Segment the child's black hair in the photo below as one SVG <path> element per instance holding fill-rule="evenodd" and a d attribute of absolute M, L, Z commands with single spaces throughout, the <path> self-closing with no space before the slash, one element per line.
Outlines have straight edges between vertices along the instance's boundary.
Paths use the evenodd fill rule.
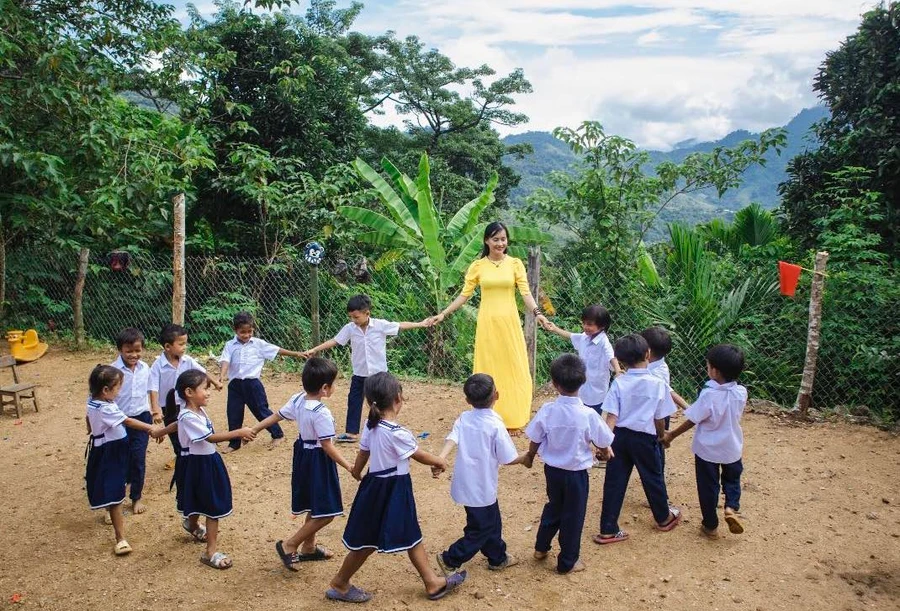
<path fill-rule="evenodd" d="M 501 231 L 506 232 L 509 241 L 509 231 L 505 224 L 499 221 L 494 221 L 486 226 L 483 236 L 483 245 L 481 255 L 482 258 L 488 256 L 490 249 L 485 242 L 489 239 Z M 508 252 L 508 248 L 503 252 Z"/>
<path fill-rule="evenodd" d="M 569 393 L 576 393 L 586 381 L 586 367 L 581 358 L 574 354 L 562 354 L 553 361 L 550 366 L 550 374 L 552 382 L 564 392 Z"/>
<path fill-rule="evenodd" d="M 646 340 L 651 351 L 651 355 L 659 359 L 667 356 L 672 348 L 672 344 L 671 337 L 667 330 L 659 326 L 655 326 L 646 329 L 639 334 Z"/>
<path fill-rule="evenodd" d="M 306 362 L 303 368 L 301 376 L 303 389 L 308 393 L 318 393 L 325 384 L 329 385 L 333 384 L 338 374 L 338 368 L 333 362 L 327 359 L 319 357 L 311 357 Z"/>
<path fill-rule="evenodd" d="M 581 317 L 581 321 L 591 323 L 597 326 L 602 331 L 608 331 L 611 324 L 611 317 L 607 309 L 599 304 L 596 304 L 585 307 L 582 312 Z"/>
<path fill-rule="evenodd" d="M 188 388 L 195 389 L 199 387 L 203 384 L 209 384 L 209 377 L 205 372 L 195 369 L 191 369 L 180 374 L 177 379 L 174 388 L 170 390 L 166 398 L 166 403 L 164 409 L 164 423 L 168 424 L 177 420 L 178 408 L 175 398 L 176 393 L 182 400 L 187 401 L 186 392 Z"/>
<path fill-rule="evenodd" d="M 121 351 L 125 344 L 131 344 L 140 343 L 143 348 L 144 342 L 144 335 L 139 329 L 132 327 L 128 327 L 121 330 L 116 337 L 116 342 L 117 350 Z"/>
<path fill-rule="evenodd" d="M 369 407 L 369 411 L 367 419 L 367 428 L 372 429 L 382 420 L 384 411 L 392 407 L 399 399 L 402 393 L 402 387 L 396 377 L 388 372 L 380 372 L 366 378 L 364 386 L 364 394 Z"/>
<path fill-rule="evenodd" d="M 645 360 L 649 346 L 646 340 L 639 334 L 629 334 L 618 339 L 614 346 L 614 355 L 616 359 L 627 367 L 632 367 L 641 361 Z"/>
<path fill-rule="evenodd" d="M 103 392 L 104 388 L 111 388 L 122 381 L 124 377 L 123 372 L 114 367 L 106 365 L 98 364 L 90 373 L 88 382 L 90 394 L 92 398 L 98 398 Z"/>
<path fill-rule="evenodd" d="M 706 356 L 706 359 L 710 366 L 716 369 L 720 372 L 727 382 L 735 381 L 744 369 L 745 365 L 745 359 L 743 351 L 739 347 L 729 344 L 718 344 L 709 349 Z"/>
<path fill-rule="evenodd" d="M 371 300 L 366 294 L 359 294 L 349 298 L 347 305 L 347 312 L 359 311 L 363 312 L 371 310 Z"/>
<path fill-rule="evenodd" d="M 159 340 L 161 345 L 164 347 L 168 344 L 173 344 L 177 339 L 179 337 L 187 335 L 186 329 L 180 325 L 172 323 L 164 325 L 161 331 Z"/>
<path fill-rule="evenodd" d="M 246 311 L 241 311 L 234 315 L 232 329 L 237 330 L 241 327 L 247 325 L 254 327 L 255 323 L 254 318 L 252 314 Z"/>
<path fill-rule="evenodd" d="M 477 373 L 469 377 L 464 384 L 463 390 L 468 403 L 475 408 L 485 408 L 490 407 L 495 390 L 495 384 L 493 378 L 489 375 L 482 373 Z"/>

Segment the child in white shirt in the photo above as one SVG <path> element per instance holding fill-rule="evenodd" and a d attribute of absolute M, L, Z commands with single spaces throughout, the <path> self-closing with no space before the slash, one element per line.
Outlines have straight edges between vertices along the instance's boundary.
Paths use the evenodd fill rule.
<path fill-rule="evenodd" d="M 743 437 L 740 421 L 748 397 L 746 388 L 735 382 L 744 367 L 744 355 L 740 348 L 725 343 L 712 347 L 707 354 L 707 371 L 710 379 L 694 404 L 685 411 L 686 421 L 674 430 L 664 435 L 664 442 L 667 446 L 671 441 L 696 425 L 692 448 L 695 455 L 695 472 L 702 517 L 702 532 L 712 538 L 717 538 L 718 517 L 717 510 L 720 487 L 720 481 L 725 494 L 724 517 L 731 533 L 740 534 L 744 529 L 737 515 L 740 507 Z"/>
<path fill-rule="evenodd" d="M 659 443 L 664 433 L 664 419 L 677 411 L 666 384 L 647 370 L 650 351 L 647 342 L 641 335 L 633 334 L 618 339 L 614 348 L 616 357 L 627 369 L 625 374 L 615 379 L 602 409 L 607 415 L 607 424 L 614 430 L 615 440 L 612 447 L 615 457 L 607 464 L 602 505 L 600 531 L 593 539 L 598 545 L 625 541 L 630 535 L 621 529 L 618 522 L 632 470 L 636 467 L 658 530 L 668 531 L 676 527 L 682 517 L 679 509 L 669 507 L 666 487 L 662 472 Z"/>
<path fill-rule="evenodd" d="M 497 498 L 499 465 L 523 464 L 526 454 L 519 455 L 502 419 L 492 408 L 499 396 L 492 377 L 479 372 L 471 376 L 464 384 L 465 399 L 473 409 L 463 413 L 457 418 L 440 454 L 440 459 L 446 459 L 454 446 L 458 447 L 450 491 L 452 499 L 465 507 L 467 519 L 464 535 L 445 551 L 437 554 L 437 562 L 445 574 L 454 572 L 476 555 L 479 551 L 487 557 L 489 570 L 501 570 L 518 563 L 518 559 L 506 552 L 506 544 L 503 539 L 501 515 Z M 436 478 L 440 474 L 440 469 L 432 469 Z"/>
<path fill-rule="evenodd" d="M 608 461 L 612 456 L 613 434 L 595 411 L 584 406 L 577 393 L 586 380 L 585 364 L 574 354 L 563 354 L 552 362 L 550 369 L 551 380 L 560 397 L 554 401 L 543 405 L 524 431 L 531 442 L 524 464 L 530 468 L 535 454 L 539 452 L 545 464 L 545 476 L 548 501 L 543 510 L 535 544 L 534 558 L 541 561 L 547 557 L 553 538 L 559 533 L 560 550 L 557 560 L 557 571 L 562 574 L 583 571 L 586 567 L 580 559 L 580 545 L 586 511 L 589 488 L 588 474 L 593 462 L 592 444 L 599 449 L 598 458 Z"/>
<path fill-rule="evenodd" d="M 348 398 L 345 432 L 336 438 L 337 443 L 350 443 L 358 441 L 362 412 L 364 385 L 367 377 L 388 370 L 386 358 L 386 337 L 398 335 L 399 331 L 430 326 L 429 320 L 417 322 L 394 322 L 370 317 L 371 301 L 367 295 L 359 294 L 350 298 L 347 307 L 348 316 L 351 321 L 342 328 L 334 338 L 306 351 L 302 355 L 307 358 L 319 352 L 337 346 L 350 344 L 352 368 L 353 372 Z"/>

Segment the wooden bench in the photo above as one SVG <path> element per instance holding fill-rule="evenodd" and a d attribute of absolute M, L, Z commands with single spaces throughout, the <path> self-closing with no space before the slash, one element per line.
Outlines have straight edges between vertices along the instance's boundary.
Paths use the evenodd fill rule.
<path fill-rule="evenodd" d="M 10 356 L 0 357 L 0 370 L 10 368 L 12 369 L 13 378 L 14 384 L 0 387 L 0 411 L 5 411 L 7 405 L 14 405 L 17 418 L 21 418 L 21 413 L 22 401 L 29 399 L 33 402 L 34 411 L 38 413 L 38 402 L 36 396 L 36 384 L 30 383 L 21 383 L 19 377 L 16 367 L 16 361 L 14 357 Z"/>

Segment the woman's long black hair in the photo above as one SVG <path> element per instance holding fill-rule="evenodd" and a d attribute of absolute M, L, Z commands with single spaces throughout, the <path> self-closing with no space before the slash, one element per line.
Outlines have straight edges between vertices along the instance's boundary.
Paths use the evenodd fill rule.
<path fill-rule="evenodd" d="M 505 231 L 509 239 L 509 231 L 505 224 L 499 221 L 496 221 L 489 224 L 485 229 L 483 237 L 483 246 L 481 254 L 481 257 L 485 257 L 489 254 L 490 250 L 485 241 L 494 236 L 501 231 Z M 506 252 L 508 251 L 508 245 Z"/>

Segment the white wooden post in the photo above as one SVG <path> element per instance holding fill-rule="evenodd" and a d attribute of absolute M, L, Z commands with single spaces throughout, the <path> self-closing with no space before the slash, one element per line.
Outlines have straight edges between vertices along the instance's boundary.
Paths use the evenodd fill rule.
<path fill-rule="evenodd" d="M 172 323 L 184 325 L 186 295 L 185 274 L 185 193 L 179 193 L 173 199 L 174 217 L 173 265 Z"/>
<path fill-rule="evenodd" d="M 801 383 L 794 409 L 799 409 L 802 415 L 806 415 L 811 405 L 814 379 L 816 370 L 817 356 L 820 340 L 820 332 L 822 308 L 822 299 L 824 290 L 825 268 L 830 253 L 824 251 L 816 253 L 814 276 L 812 280 L 809 311 L 809 321 L 806 354 Z"/>

